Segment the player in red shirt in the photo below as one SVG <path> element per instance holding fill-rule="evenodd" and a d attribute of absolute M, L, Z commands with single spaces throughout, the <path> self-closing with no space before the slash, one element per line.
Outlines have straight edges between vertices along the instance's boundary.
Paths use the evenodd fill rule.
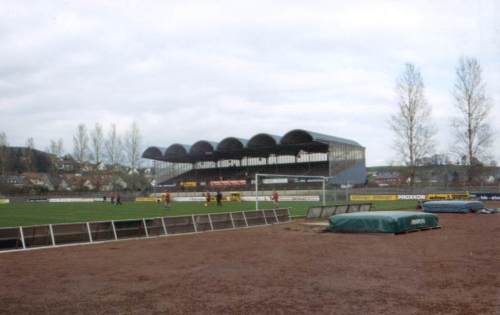
<path fill-rule="evenodd" d="M 169 209 L 170 208 L 171 196 L 169 192 L 167 190 L 164 195 L 164 202 L 165 208 Z"/>
<path fill-rule="evenodd" d="M 278 208 L 279 206 L 279 195 L 277 191 L 273 191 L 272 197 L 271 197 L 274 204 L 275 208 Z"/>

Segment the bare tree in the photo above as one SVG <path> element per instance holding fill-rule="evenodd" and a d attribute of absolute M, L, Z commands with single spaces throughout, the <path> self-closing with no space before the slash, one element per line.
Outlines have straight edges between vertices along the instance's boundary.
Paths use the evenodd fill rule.
<path fill-rule="evenodd" d="M 488 158 L 488 154 L 487 150 L 492 143 L 493 133 L 488 121 L 488 117 L 491 110 L 491 103 L 487 97 L 485 83 L 482 77 L 482 70 L 478 60 L 473 57 L 462 57 L 456 69 L 456 78 L 454 86 L 453 94 L 455 101 L 455 106 L 458 112 L 457 117 L 453 118 L 452 123 L 456 140 L 453 145 L 455 153 L 464 160 L 464 163 L 469 166 L 476 164 L 482 159 Z"/>
<path fill-rule="evenodd" d="M 63 146 L 63 141 L 61 137 L 57 140 L 50 139 L 50 144 L 46 151 L 47 151 L 52 155 L 51 158 L 51 164 L 50 171 L 52 174 L 56 174 L 59 170 L 60 165 L 58 160 L 62 157 L 64 153 Z"/>
<path fill-rule="evenodd" d="M 123 159 L 123 147 L 121 139 L 117 132 L 115 124 L 112 124 L 108 134 L 108 136 L 105 142 L 105 148 L 108 162 L 112 167 L 112 180 L 113 190 L 115 190 L 117 185 L 117 167 Z"/>
<path fill-rule="evenodd" d="M 435 133 L 435 129 L 431 122 L 431 110 L 426 101 L 424 94 L 424 85 L 422 76 L 419 70 L 411 63 L 407 63 L 403 71 L 396 82 L 396 92 L 398 96 L 398 111 L 391 116 L 389 123 L 395 137 L 394 147 L 401 160 L 409 167 L 410 173 L 410 184 L 414 183 L 417 161 L 432 153 L 434 146 L 433 137 Z"/>
<path fill-rule="evenodd" d="M 115 168 L 123 159 L 123 148 L 121 138 L 117 132 L 116 125 L 112 124 L 108 134 L 108 136 L 105 142 L 105 148 L 108 162 Z"/>
<path fill-rule="evenodd" d="M 104 143 L 104 137 L 103 130 L 102 126 L 98 123 L 96 123 L 92 132 L 91 133 L 91 144 L 93 156 L 93 159 L 97 168 L 103 159 Z"/>
<path fill-rule="evenodd" d="M 35 157 L 33 150 L 35 149 L 35 142 L 33 137 L 29 137 L 26 141 L 26 149 L 24 152 L 24 156 L 23 160 L 27 171 L 35 171 L 35 167 L 34 163 Z"/>
<path fill-rule="evenodd" d="M 63 142 L 62 138 L 61 138 L 56 141 L 57 140 L 50 140 L 50 144 L 48 150 L 49 153 L 54 155 L 58 157 L 61 157 L 63 154 Z"/>
<path fill-rule="evenodd" d="M 0 131 L 0 146 L 6 146 L 4 147 L 8 146 L 8 143 L 6 133 L 2 131 L 1 133 Z"/>
<path fill-rule="evenodd" d="M 29 137 L 26 141 L 26 146 L 27 148 L 32 150 L 35 149 L 35 142 L 33 137 Z"/>
<path fill-rule="evenodd" d="M 89 153 L 89 138 L 86 126 L 83 124 L 79 124 L 76 133 L 73 137 L 73 154 L 76 161 L 82 163 L 88 159 Z"/>
<path fill-rule="evenodd" d="M 0 132 L 0 174 L 3 175 L 5 174 L 5 170 L 7 167 L 8 158 L 7 153 L 7 148 L 9 145 L 7 139 L 6 133 L 4 132 Z"/>
<path fill-rule="evenodd" d="M 141 154 L 141 141 L 142 139 L 139 128 L 136 122 L 133 122 L 126 134 L 124 143 L 124 147 L 127 160 L 133 171 L 137 170 L 140 166 Z"/>
<path fill-rule="evenodd" d="M 136 122 L 133 122 L 125 136 L 124 147 L 127 160 L 131 168 L 131 173 L 132 189 L 136 189 L 137 173 L 136 175 L 137 170 L 140 166 L 141 156 L 141 136 L 139 128 Z"/>

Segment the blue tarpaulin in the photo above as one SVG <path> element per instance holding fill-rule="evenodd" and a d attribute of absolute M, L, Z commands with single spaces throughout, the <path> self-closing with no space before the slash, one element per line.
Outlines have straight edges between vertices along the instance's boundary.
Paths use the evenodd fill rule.
<path fill-rule="evenodd" d="M 479 210 L 486 208 L 483 203 L 479 201 L 455 200 L 448 201 L 442 200 L 444 201 L 428 201 L 423 204 L 423 208 L 424 212 L 435 213 L 464 213 L 475 212 Z"/>

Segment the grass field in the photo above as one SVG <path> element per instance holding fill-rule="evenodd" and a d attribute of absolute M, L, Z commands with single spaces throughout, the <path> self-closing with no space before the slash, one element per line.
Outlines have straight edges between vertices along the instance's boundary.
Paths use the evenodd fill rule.
<path fill-rule="evenodd" d="M 224 203 L 221 208 L 214 205 L 205 208 L 201 202 L 191 202 L 173 203 L 170 209 L 165 209 L 161 204 L 145 203 L 125 203 L 120 206 L 115 206 L 108 203 L 97 203 L 16 203 L 0 205 L 0 227 L 7 227 L 46 224 L 110 220 L 117 220 L 154 217 L 220 212 L 225 212 L 255 209 L 255 204 L 251 202 L 231 203 Z M 417 204 L 413 201 L 383 201 L 374 203 L 375 210 L 410 209 L 414 209 Z M 304 215 L 308 207 L 319 204 L 315 202 L 281 202 L 279 207 L 290 207 L 292 216 Z M 272 208 L 272 202 L 260 202 L 260 209 Z"/>

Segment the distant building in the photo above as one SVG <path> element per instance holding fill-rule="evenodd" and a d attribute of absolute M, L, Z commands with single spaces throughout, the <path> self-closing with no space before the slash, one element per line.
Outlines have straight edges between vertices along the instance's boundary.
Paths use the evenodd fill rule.
<path fill-rule="evenodd" d="M 374 182 L 379 186 L 395 186 L 400 185 L 405 182 L 404 177 L 398 172 L 393 171 L 395 172 L 378 172 L 374 174 Z"/>
<path fill-rule="evenodd" d="M 31 186 L 44 188 L 50 191 L 54 191 L 55 189 L 54 185 L 53 184 L 49 175 L 45 173 L 36 173 L 31 172 L 27 173 L 23 173 L 22 175 L 27 179 Z"/>
<path fill-rule="evenodd" d="M 0 184 L 2 184 L 12 186 L 18 188 L 24 187 L 29 185 L 29 181 L 27 180 L 25 176 L 19 175 L 0 175 Z"/>

